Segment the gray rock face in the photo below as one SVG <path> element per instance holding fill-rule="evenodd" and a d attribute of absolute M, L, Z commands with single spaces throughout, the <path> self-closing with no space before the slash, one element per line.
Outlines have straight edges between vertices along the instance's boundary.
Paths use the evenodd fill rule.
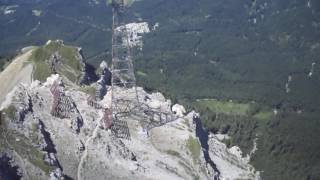
<path fill-rule="evenodd" d="M 56 153 L 56 150 L 54 145 L 51 139 L 50 133 L 45 129 L 45 126 L 43 122 L 44 121 L 38 120 L 39 133 L 38 137 L 40 137 L 40 146 L 41 150 L 45 151 L 49 153 Z"/>
<path fill-rule="evenodd" d="M 57 117 L 61 119 L 67 118 L 71 119 L 71 121 L 70 126 L 74 133 L 79 133 L 80 129 L 83 124 L 83 120 L 81 114 L 80 114 L 74 101 L 70 96 L 65 93 L 64 87 L 63 83 L 59 77 L 58 79 L 54 80 L 53 84 L 51 85 L 50 90 L 51 93 L 53 98 L 53 102 L 51 108 L 51 115 Z"/>
<path fill-rule="evenodd" d="M 38 123 L 39 129 L 39 133 L 38 137 L 40 138 L 40 146 L 41 150 L 45 152 L 44 161 L 45 162 L 49 165 L 58 169 L 55 170 L 59 169 L 59 173 L 60 171 L 62 176 L 62 172 L 60 164 L 56 156 L 57 150 L 56 152 L 55 146 L 51 138 L 51 137 L 50 133 L 46 130 L 43 121 L 39 120 L 39 125 Z"/>
<path fill-rule="evenodd" d="M 47 153 L 44 158 L 45 163 L 46 162 L 51 166 L 58 166 L 57 160 L 55 154 L 53 153 Z"/>
<path fill-rule="evenodd" d="M 117 153 L 118 155 L 119 156 L 123 158 L 123 159 L 136 161 L 136 154 L 135 156 L 134 152 L 131 152 L 122 141 L 123 140 L 113 137 L 112 136 L 112 141 L 109 143 L 107 143 L 106 148 L 107 155 L 109 155 Z"/>
<path fill-rule="evenodd" d="M 53 53 L 55 54 L 52 54 L 48 60 L 48 62 L 50 69 L 53 74 L 56 74 L 57 73 L 57 69 L 61 64 L 61 59 L 62 59 L 61 55 L 57 52 Z"/>
<path fill-rule="evenodd" d="M 79 133 L 81 128 L 83 124 L 83 120 L 80 114 L 76 114 L 78 115 L 76 117 L 72 119 L 71 124 L 71 129 L 72 129 L 74 133 Z"/>
<path fill-rule="evenodd" d="M 28 177 L 23 174 L 23 179 L 33 179 L 29 177 L 39 177 L 39 179 L 63 179 L 67 176 L 78 180 L 103 179 L 121 179 L 125 180 L 136 179 L 212 179 L 214 173 L 206 163 L 193 123 L 194 111 L 184 116 L 184 112 L 171 121 L 162 121 L 146 132 L 145 125 L 152 122 L 145 119 L 142 123 L 141 118 L 146 116 L 145 112 L 138 109 L 120 121 L 125 122 L 125 127 L 119 126 L 120 130 L 125 130 L 130 138 L 120 138 L 113 133 L 114 128 L 102 129 L 105 109 L 110 107 L 111 92 L 107 92 L 102 101 L 96 100 L 100 108 L 89 105 L 88 101 L 90 95 L 80 91 L 78 86 L 72 84 L 66 87 L 59 80 L 59 75 L 53 75 L 44 83 L 34 82 L 30 87 L 20 88 L 16 93 L 25 92 L 20 95 L 19 105 L 23 104 L 25 110 L 23 121 L 18 123 L 11 121 L 9 129 L 24 136 L 15 142 L 25 141 L 31 143 L 28 149 L 32 148 L 40 158 L 36 159 L 35 164 L 33 157 L 26 155 L 17 162 L 19 166 L 24 167 L 23 172 L 28 172 Z M 171 102 L 159 93 L 148 94 L 141 88 L 124 89 L 116 86 L 118 95 L 126 102 L 137 97 L 134 92 L 138 92 L 139 101 L 144 102 L 146 106 L 163 111 L 169 114 L 174 114 Z M 217 165 L 218 169 L 222 169 L 222 175 L 229 177 L 226 173 L 230 169 L 233 177 L 238 178 L 252 179 L 255 177 L 252 173 L 244 174 L 240 168 L 228 168 L 223 165 L 241 162 L 242 167 L 249 167 L 240 157 L 233 155 L 219 143 L 215 143 L 216 147 L 210 148 L 210 154 Z M 12 98 L 10 105 L 17 104 L 16 98 Z M 45 169 L 49 169 L 49 173 L 44 173 Z M 101 80 L 106 82 L 106 76 Z M 26 148 L 25 153 L 29 154 Z M 147 101 L 143 100 L 148 97 Z"/>
<path fill-rule="evenodd" d="M 79 48 L 78 51 L 77 58 L 79 59 L 81 67 L 81 75 L 79 80 L 79 84 L 82 85 L 88 85 L 98 80 L 98 76 L 95 73 L 95 68 L 87 63 L 85 62 L 83 57 L 81 48 Z"/>
<path fill-rule="evenodd" d="M 13 121 L 17 123 L 21 123 L 24 121 L 25 117 L 28 112 L 32 111 L 32 103 L 30 95 L 28 93 L 23 86 L 19 86 L 20 91 L 16 91 L 14 97 L 14 101 L 12 104 L 12 105 L 16 110 L 14 119 L 12 119 Z"/>
<path fill-rule="evenodd" d="M 97 81 L 96 94 L 96 98 L 100 100 L 106 95 L 108 86 L 112 85 L 111 84 L 111 73 L 109 69 L 108 68 L 107 64 L 104 62 L 102 62 L 100 66 L 100 67 L 102 71 L 100 77 L 101 78 Z"/>
<path fill-rule="evenodd" d="M 53 180 L 64 180 L 65 179 L 63 174 L 62 173 L 61 169 L 56 169 L 56 170 L 50 173 L 50 178 L 48 179 Z"/>

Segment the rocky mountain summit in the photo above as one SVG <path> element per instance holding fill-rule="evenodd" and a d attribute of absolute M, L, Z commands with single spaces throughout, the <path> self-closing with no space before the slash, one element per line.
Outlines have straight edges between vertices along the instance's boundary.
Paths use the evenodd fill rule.
<path fill-rule="evenodd" d="M 6 96 L 1 106 L 0 129 L 0 160 L 6 163 L 0 165 L 0 177 L 6 179 L 76 179 L 80 180 L 89 179 L 203 179 L 259 179 L 259 175 L 249 163 L 249 159 L 242 157 L 240 149 L 235 147 L 228 149 L 222 141 L 221 135 L 208 135 L 202 128 L 199 116 L 196 112 L 186 112 L 183 106 L 176 104 L 174 105 L 160 93 L 148 93 L 140 87 L 127 89 L 120 87 L 115 87 L 118 94 L 124 100 L 132 98 L 137 92 L 139 101 L 155 109 L 160 109 L 171 114 L 175 117 L 172 121 L 146 129 L 140 118 L 147 112 L 136 110 L 134 114 L 129 114 L 119 128 L 126 138 L 119 138 L 112 129 L 104 129 L 103 118 L 111 103 L 110 72 L 106 63 L 102 62 L 97 78 L 86 78 L 95 73 L 87 68 L 83 71 L 70 69 L 74 63 L 66 60 L 75 58 L 81 62 L 79 67 L 86 67 L 83 59 L 79 58 L 79 51 L 71 51 L 75 54 L 65 55 L 60 47 L 46 55 L 42 61 L 37 60 L 33 73 L 44 64 L 57 69 L 53 71 L 43 80 L 33 79 L 31 83 L 18 83 Z M 86 84 L 72 78 L 87 79 Z"/>

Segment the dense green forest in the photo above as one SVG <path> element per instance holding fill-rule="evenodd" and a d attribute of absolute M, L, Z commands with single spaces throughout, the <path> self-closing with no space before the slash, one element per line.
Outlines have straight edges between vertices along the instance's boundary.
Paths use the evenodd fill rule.
<path fill-rule="evenodd" d="M 317 140 L 320 130 L 320 72 L 315 70 L 310 78 L 308 75 L 313 63 L 319 64 L 319 49 L 320 32 L 316 24 L 320 21 L 319 15 L 320 3 L 311 0 L 312 8 L 307 7 L 306 2 L 296 1 L 207 1 L 177 0 L 175 1 L 147 1 L 135 4 L 136 8 L 141 9 L 140 15 L 153 24 L 157 22 L 161 25 L 158 30 L 146 35 L 144 39 L 144 48 L 142 52 L 137 52 L 135 66 L 140 73 L 137 74 L 139 83 L 150 90 L 160 90 L 176 101 L 200 112 L 207 128 L 213 132 L 227 133 L 233 138 L 226 143 L 230 146 L 239 145 L 247 154 L 251 151 L 255 138 L 259 149 L 252 158 L 252 162 L 258 170 L 263 170 L 262 179 L 316 179 L 320 178 L 319 164 L 320 154 L 318 150 L 319 146 Z M 286 84 L 290 75 L 292 79 L 289 86 L 291 92 L 286 92 Z M 152 11 L 142 11 L 142 9 L 152 9 Z"/>

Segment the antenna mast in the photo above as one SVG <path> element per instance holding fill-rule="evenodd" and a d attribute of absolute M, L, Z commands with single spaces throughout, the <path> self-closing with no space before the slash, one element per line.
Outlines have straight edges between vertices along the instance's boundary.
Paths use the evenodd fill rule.
<path fill-rule="evenodd" d="M 130 138 L 129 130 L 127 126 L 127 122 L 124 120 L 130 113 L 139 103 L 136 88 L 136 78 L 135 78 L 130 45 L 129 40 L 128 31 L 124 20 L 125 14 L 125 4 L 124 0 L 112 0 L 111 3 L 113 14 L 112 37 L 112 65 L 111 70 L 112 76 L 111 85 L 112 83 L 111 101 L 111 105 L 110 110 L 105 112 L 110 114 L 105 117 L 113 117 L 107 124 L 111 129 L 114 134 L 118 137 L 125 138 Z M 133 89 L 133 95 L 131 94 L 129 98 L 124 99 L 122 93 L 124 89 Z"/>
<path fill-rule="evenodd" d="M 127 122 L 128 118 L 134 118 L 139 120 L 144 130 L 147 132 L 153 128 L 161 126 L 176 119 L 176 118 L 171 112 L 160 109 L 153 109 L 145 102 L 140 103 L 136 86 L 136 79 L 134 73 L 131 50 L 129 39 L 130 35 L 125 23 L 124 16 L 125 18 L 125 0 L 111 0 L 110 5 L 111 3 L 113 14 L 112 37 L 112 65 L 111 70 L 112 76 L 111 85 L 112 83 L 111 92 L 111 104 L 110 108 L 105 110 L 105 114 L 103 118 L 105 129 L 110 129 L 115 136 L 116 137 L 121 138 L 130 139 L 130 134 Z"/>

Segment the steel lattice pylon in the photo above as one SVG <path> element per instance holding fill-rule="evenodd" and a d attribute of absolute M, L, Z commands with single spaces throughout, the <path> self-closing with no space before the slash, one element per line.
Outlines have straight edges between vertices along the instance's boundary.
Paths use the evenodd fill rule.
<path fill-rule="evenodd" d="M 111 4 L 112 5 L 113 13 L 112 38 L 112 66 L 111 70 L 112 76 L 111 84 L 112 82 L 111 103 L 111 109 L 109 117 L 112 117 L 112 124 L 111 128 L 115 134 L 119 137 L 124 138 L 130 138 L 129 130 L 126 122 L 124 119 L 129 116 L 130 112 L 132 112 L 139 104 L 136 87 L 136 82 L 133 65 L 130 44 L 129 46 L 128 31 L 124 23 L 125 11 L 125 5 L 124 0 L 113 0 Z M 123 98 L 123 94 L 120 93 L 123 92 L 123 88 L 132 90 L 131 97 Z M 107 124 L 110 125 L 110 122 Z"/>
<path fill-rule="evenodd" d="M 132 59 L 131 53 L 131 49 L 129 45 L 128 32 L 124 22 L 125 10 L 124 4 L 124 0 L 120 0 L 116 1 L 113 1 L 113 11 L 112 44 L 112 85 L 125 87 L 126 88 L 131 88 L 136 86 L 136 80 L 134 74 Z"/>
<path fill-rule="evenodd" d="M 112 132 L 117 136 L 115 137 L 130 139 L 130 134 L 127 122 L 128 116 L 134 117 L 139 120 L 143 128 L 147 131 L 155 127 L 161 126 L 176 119 L 176 117 L 170 112 L 164 112 L 160 109 L 152 109 L 145 102 L 141 102 L 140 103 L 136 86 L 136 79 L 134 73 L 131 50 L 127 28 L 124 20 L 125 14 L 125 5 L 124 0 L 112 0 L 111 3 L 113 11 L 112 41 L 112 66 L 111 71 L 112 75 L 111 108 L 105 110 L 105 114 L 103 119 L 106 129 L 111 128 Z"/>

